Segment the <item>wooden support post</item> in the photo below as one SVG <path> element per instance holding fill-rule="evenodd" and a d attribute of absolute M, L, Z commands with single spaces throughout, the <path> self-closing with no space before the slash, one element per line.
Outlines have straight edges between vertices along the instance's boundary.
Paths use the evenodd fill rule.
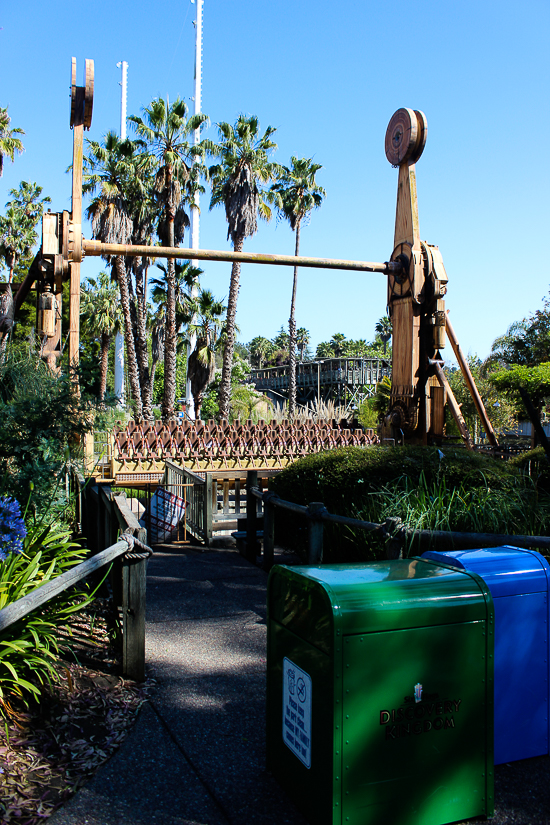
<path fill-rule="evenodd" d="M 123 676 L 140 682 L 145 680 L 145 616 L 146 594 L 146 559 L 128 559 L 124 558 L 122 563 L 123 591 L 122 609 L 123 613 Z"/>
<path fill-rule="evenodd" d="M 256 558 L 257 542 L 257 505 L 256 498 L 250 493 L 251 487 L 258 487 L 258 474 L 256 470 L 249 470 L 247 473 L 247 500 L 246 504 L 247 526 L 245 557 L 248 561 L 255 562 Z"/>
<path fill-rule="evenodd" d="M 76 87 L 76 97 L 75 114 L 73 126 L 72 198 L 71 225 L 73 249 L 75 245 L 79 248 L 81 244 L 82 204 L 83 133 L 84 129 L 84 105 L 85 87 Z M 72 261 L 70 265 L 69 339 L 68 346 L 69 367 L 73 370 L 74 378 L 77 382 L 77 370 L 79 362 L 80 295 L 80 261 Z"/>
<path fill-rule="evenodd" d="M 308 506 L 308 514 L 313 517 L 309 519 L 308 533 L 309 531 L 308 564 L 322 564 L 324 526 L 323 521 L 318 517 L 326 510 L 325 505 L 321 502 L 311 502 Z"/>
<path fill-rule="evenodd" d="M 203 504 L 203 519 L 204 541 L 206 546 L 210 547 L 212 543 L 213 532 L 212 517 L 213 511 L 212 498 L 213 482 L 211 473 L 205 473 L 204 499 Z"/>
<path fill-rule="evenodd" d="M 274 494 L 270 493 L 264 502 L 263 542 L 263 553 L 262 566 L 264 570 L 269 571 L 273 565 L 274 555 L 275 533 L 275 507 L 271 500 Z"/>
<path fill-rule="evenodd" d="M 446 394 L 447 401 L 468 451 L 473 449 L 473 444 L 467 426 L 455 397 L 445 375 L 441 366 L 438 362 L 434 362 L 437 377 Z"/>
<path fill-rule="evenodd" d="M 490 444 L 494 447 L 498 447 L 498 441 L 495 433 L 488 416 L 466 359 L 463 354 L 454 330 L 447 314 L 445 317 L 447 334 L 460 367 L 466 385 L 470 393 L 479 416 L 485 429 Z"/>

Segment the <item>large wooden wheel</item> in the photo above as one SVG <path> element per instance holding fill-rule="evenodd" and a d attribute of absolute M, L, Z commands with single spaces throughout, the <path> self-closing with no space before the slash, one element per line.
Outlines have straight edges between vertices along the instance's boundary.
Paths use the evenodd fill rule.
<path fill-rule="evenodd" d="M 72 129 L 76 125 L 82 124 L 87 131 L 90 128 L 92 120 L 94 85 L 94 61 L 90 59 L 85 59 L 84 86 L 79 88 L 76 84 L 76 58 L 73 57 L 71 63 L 71 93 L 70 126 Z M 83 98 L 79 98 L 79 91 L 83 92 Z"/>
<path fill-rule="evenodd" d="M 404 163 L 411 166 L 420 158 L 426 142 L 427 134 L 427 120 L 423 112 L 406 108 L 401 108 L 394 113 L 387 128 L 385 139 L 385 151 L 388 161 L 394 166 L 399 166 Z"/>

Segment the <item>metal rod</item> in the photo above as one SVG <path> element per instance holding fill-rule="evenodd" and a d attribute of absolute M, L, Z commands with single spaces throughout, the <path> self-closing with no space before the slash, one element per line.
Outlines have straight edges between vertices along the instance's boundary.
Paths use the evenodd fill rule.
<path fill-rule="evenodd" d="M 82 239 L 82 247 L 84 254 L 91 256 L 121 255 L 128 257 L 175 258 L 264 264 L 350 270 L 373 272 L 379 272 L 385 274 L 401 270 L 402 266 L 400 262 L 392 261 L 383 263 L 334 259 L 316 258 L 258 253 L 250 253 L 214 250 L 184 249 L 186 248 L 104 243 L 99 241 Z"/>
<path fill-rule="evenodd" d="M 479 416 L 484 426 L 489 441 L 493 447 L 498 447 L 498 441 L 482 400 L 469 367 L 468 363 L 462 352 L 461 348 L 452 325 L 447 314 L 445 319 L 447 333 L 464 378 L 465 383 L 470 393 Z"/>

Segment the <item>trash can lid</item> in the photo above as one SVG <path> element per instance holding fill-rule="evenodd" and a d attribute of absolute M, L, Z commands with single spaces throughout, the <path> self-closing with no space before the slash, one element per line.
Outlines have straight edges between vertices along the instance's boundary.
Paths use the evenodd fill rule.
<path fill-rule="evenodd" d="M 268 596 L 269 619 L 278 622 L 326 652 L 331 648 L 334 636 L 484 620 L 492 608 L 491 596 L 485 583 L 473 572 L 440 565 L 422 557 L 362 564 L 305 566 L 291 567 L 276 565 L 270 573 Z"/>
<path fill-rule="evenodd" d="M 549 589 L 550 575 L 550 566 L 545 558 L 535 551 L 508 546 L 500 547 L 442 552 L 429 551 L 423 554 L 422 558 L 429 559 L 437 563 L 449 564 L 457 568 L 471 571 L 482 577 L 489 587 L 493 598 L 497 598 L 514 595 L 524 595 L 537 592 L 545 592 Z"/>

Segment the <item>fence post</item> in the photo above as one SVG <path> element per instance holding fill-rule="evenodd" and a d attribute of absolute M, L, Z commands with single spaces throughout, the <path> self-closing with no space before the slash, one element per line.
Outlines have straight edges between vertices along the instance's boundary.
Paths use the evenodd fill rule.
<path fill-rule="evenodd" d="M 138 681 L 145 681 L 145 631 L 146 559 L 132 559 L 124 558 L 122 562 L 123 588 L 122 608 L 123 612 L 123 676 Z"/>
<path fill-rule="evenodd" d="M 385 533 L 387 537 L 386 544 L 386 557 L 391 560 L 403 558 L 403 547 L 404 539 L 402 531 L 403 525 L 401 519 L 397 517 L 391 517 L 385 519 Z"/>
<path fill-rule="evenodd" d="M 264 500 L 263 544 L 263 560 L 262 565 L 264 570 L 269 571 L 273 565 L 274 555 L 275 519 L 275 507 L 272 501 L 274 493 L 268 493 Z"/>
<path fill-rule="evenodd" d="M 257 530 L 257 505 L 256 498 L 251 494 L 250 489 L 258 486 L 258 472 L 255 470 L 247 470 L 247 480 L 246 484 L 247 490 L 246 510 L 247 522 L 247 529 L 245 557 L 248 561 L 255 562 L 256 558 Z"/>
<path fill-rule="evenodd" d="M 324 527 L 323 522 L 320 517 L 322 513 L 326 511 L 325 505 L 321 502 L 311 502 L 308 506 L 309 525 L 308 527 L 309 535 L 308 564 L 319 564 L 322 562 L 323 550 L 323 539 Z"/>
<path fill-rule="evenodd" d="M 205 473 L 204 499 L 203 503 L 204 523 L 204 540 L 207 547 L 211 546 L 213 533 L 212 516 L 213 511 L 212 502 L 212 475 L 209 473 Z"/>

